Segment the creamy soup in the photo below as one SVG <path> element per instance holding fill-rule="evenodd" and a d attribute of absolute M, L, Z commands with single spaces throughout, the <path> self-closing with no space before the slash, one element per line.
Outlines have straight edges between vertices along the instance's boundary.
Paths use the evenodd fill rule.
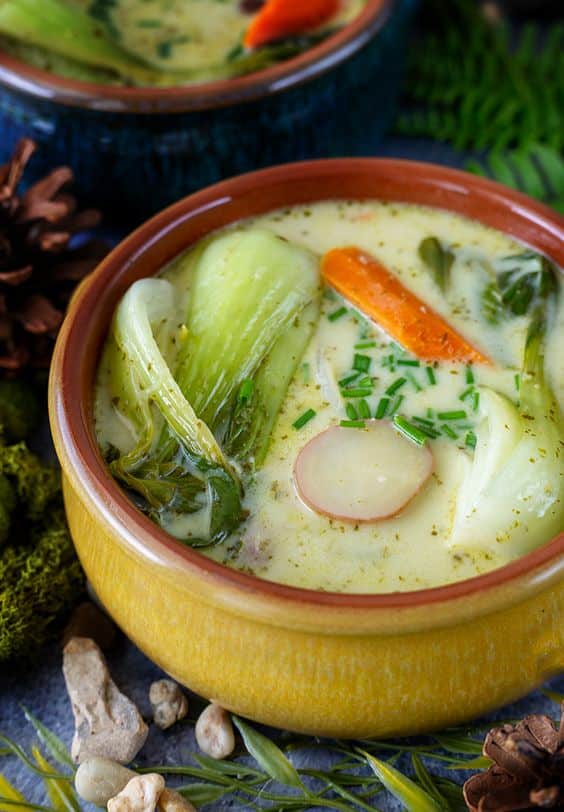
<path fill-rule="evenodd" d="M 177 0 L 41 0 L 41 4 L 20 0 L 4 0 L 0 5 L 0 46 L 10 53 L 36 66 L 70 78 L 108 84 L 159 85 L 177 85 L 221 79 L 257 71 L 302 52 L 352 20 L 362 9 L 367 0 L 315 0 L 311 6 L 292 4 L 287 11 L 279 0 Z"/>
<path fill-rule="evenodd" d="M 487 572 L 549 540 L 563 527 L 564 437 L 559 409 L 564 406 L 564 371 L 561 352 L 564 330 L 564 311 L 557 269 L 503 234 L 448 212 L 401 204 L 337 201 L 273 212 L 223 233 L 224 249 L 209 241 L 174 262 L 160 277 L 172 285 L 172 323 L 162 327 L 171 312 L 150 316 L 154 335 L 181 387 L 200 417 L 208 420 L 211 399 L 201 400 L 197 380 L 211 391 L 220 386 L 224 372 L 194 361 L 193 381 L 178 371 L 201 333 L 190 306 L 200 295 L 197 275 L 205 261 L 224 282 L 241 249 L 241 235 L 278 234 L 281 251 L 304 251 L 286 259 L 291 264 L 304 263 L 303 278 L 321 264 L 321 290 L 313 311 L 309 301 L 280 350 L 285 363 L 275 368 L 268 386 L 282 389 L 265 443 L 247 437 L 248 457 L 236 439 L 250 429 L 242 417 L 262 391 L 260 373 L 243 372 L 237 384 L 237 406 L 214 423 L 215 438 L 221 438 L 242 486 L 240 520 L 207 546 L 211 514 L 179 486 L 165 511 L 150 488 L 178 472 L 179 454 L 162 454 L 140 484 L 136 474 L 163 436 L 159 424 L 132 466 L 118 475 L 137 503 L 172 533 L 219 562 L 272 581 L 321 590 L 374 593 L 436 586 Z M 96 403 L 96 426 L 101 448 L 114 467 L 139 441 L 139 430 L 124 407 L 124 390 L 114 384 L 116 357 L 107 352 L 101 364 Z M 418 304 L 423 344 L 414 345 L 414 330 L 404 337 L 401 312 L 386 306 L 381 288 L 372 305 L 364 291 L 347 299 L 352 274 L 341 270 L 345 246 L 367 271 L 369 284 L 384 284 L 405 303 L 404 290 Z M 438 323 L 453 331 L 454 355 L 433 360 L 424 344 Z M 237 335 L 218 337 L 215 353 L 236 356 Z M 258 247 L 253 247 L 246 262 L 263 266 Z M 218 302 L 217 329 L 221 333 L 223 304 Z M 123 359 L 130 352 L 116 332 Z M 266 357 L 271 365 L 277 363 L 273 348 Z"/>

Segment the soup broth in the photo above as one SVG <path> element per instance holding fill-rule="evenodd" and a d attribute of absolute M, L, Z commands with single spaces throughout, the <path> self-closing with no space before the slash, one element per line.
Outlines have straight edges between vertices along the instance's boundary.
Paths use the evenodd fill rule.
<path fill-rule="evenodd" d="M 462 492 L 476 487 L 477 454 L 502 477 L 504 465 L 486 460 L 496 442 L 508 443 L 509 429 L 496 441 L 491 410 L 508 408 L 508 423 L 519 408 L 526 340 L 531 337 L 532 302 L 528 309 L 493 298 L 492 269 L 510 257 L 530 257 L 518 262 L 541 262 L 508 236 L 477 223 L 444 211 L 404 204 L 377 202 L 331 201 L 281 210 L 238 224 L 233 233 L 267 231 L 320 257 L 337 247 L 352 246 L 375 260 L 422 302 L 422 321 L 436 313 L 486 359 L 485 364 L 458 360 L 430 360 L 401 345 L 372 318 L 325 282 L 307 346 L 297 364 L 271 432 L 266 455 L 260 465 L 237 463 L 244 486 L 244 519 L 220 544 L 202 547 L 202 552 L 218 562 L 272 581 L 305 588 L 356 593 L 382 593 L 438 586 L 486 572 L 537 546 L 535 522 L 543 512 L 548 541 L 563 526 L 562 491 L 564 437 L 554 401 L 564 408 L 564 372 L 561 353 L 564 333 L 564 309 L 555 268 L 543 318 L 549 326 L 542 341 L 547 386 L 555 396 L 537 424 L 548 420 L 559 450 L 544 449 L 542 436 L 532 431 L 536 451 L 517 464 L 533 468 L 553 453 L 554 479 L 547 479 L 545 503 L 540 507 L 519 491 L 507 525 L 480 523 L 478 534 L 472 526 L 472 512 L 480 516 L 481 502 L 467 510 L 468 527 L 459 530 Z M 334 426 L 343 432 L 366 432 L 382 420 L 432 452 L 432 473 L 398 512 L 368 521 L 351 516 L 337 518 L 306 496 L 319 482 L 300 483 L 295 464 L 306 447 Z M 124 419 L 111 396 L 111 363 L 101 363 L 96 402 L 96 428 L 102 451 L 127 454 L 136 438 L 130 422 Z M 181 330 L 190 304 L 194 252 L 188 262 L 184 255 L 160 274 L 176 290 L 177 328 Z M 386 466 L 398 463 L 365 459 L 361 449 L 351 475 L 338 464 L 328 473 L 318 469 L 321 481 L 347 489 L 364 466 L 381 462 L 380 482 L 387 476 Z M 188 531 L 183 515 L 162 520 L 165 529 L 184 540 Z M 448 283 L 438 284 L 436 251 L 444 269 L 448 266 Z M 507 465 L 514 459 L 516 443 L 504 450 Z M 172 368 L 179 356 L 171 350 Z"/>

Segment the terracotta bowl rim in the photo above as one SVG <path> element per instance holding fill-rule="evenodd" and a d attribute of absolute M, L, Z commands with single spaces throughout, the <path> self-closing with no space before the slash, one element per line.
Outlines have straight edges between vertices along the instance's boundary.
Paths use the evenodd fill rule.
<path fill-rule="evenodd" d="M 86 405 L 80 402 L 79 375 L 69 376 L 69 364 L 75 363 L 75 371 L 83 370 L 73 358 L 77 354 L 69 343 L 69 333 L 80 319 L 84 306 L 118 270 L 122 271 L 158 242 L 173 233 L 195 211 L 201 216 L 203 212 L 230 202 L 238 193 L 242 197 L 249 194 L 249 188 L 285 182 L 290 169 L 303 177 L 316 178 L 326 172 L 344 175 L 353 171 L 373 174 L 398 171 L 410 179 L 417 175 L 425 176 L 438 188 L 454 187 L 482 197 L 532 217 L 534 222 L 562 242 L 564 255 L 564 218 L 543 204 L 496 182 L 435 164 L 386 158 L 338 158 L 281 165 L 228 179 L 188 196 L 151 218 L 116 246 L 80 290 L 71 306 L 58 340 L 50 380 L 50 407 L 52 426 L 64 449 L 64 454 L 77 475 L 99 515 L 122 538 L 135 539 L 135 546 L 148 555 L 152 549 L 172 554 L 180 566 L 230 587 L 299 605 L 380 611 L 398 608 L 418 608 L 466 598 L 512 584 L 530 575 L 536 582 L 540 570 L 560 573 L 564 562 L 564 532 L 536 550 L 488 573 L 441 586 L 411 591 L 373 594 L 328 592 L 283 585 L 240 572 L 213 561 L 170 536 L 134 507 L 110 475 L 97 449 L 92 425 L 86 425 Z M 80 338 L 84 336 L 84 326 L 80 331 Z"/>
<path fill-rule="evenodd" d="M 264 69 L 239 77 L 177 87 L 117 87 L 61 77 L 42 69 L 36 68 L 0 50 L 0 86 L 41 99 L 76 107 L 119 113 L 162 113 L 199 111 L 224 107 L 268 97 L 308 82 L 336 67 L 363 48 L 385 25 L 400 0 L 367 0 L 367 5 L 355 19 L 313 47 L 294 57 Z"/>

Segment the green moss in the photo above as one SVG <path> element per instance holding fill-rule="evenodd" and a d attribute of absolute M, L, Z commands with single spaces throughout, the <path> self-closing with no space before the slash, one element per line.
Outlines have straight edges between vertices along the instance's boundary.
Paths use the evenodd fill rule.
<path fill-rule="evenodd" d="M 68 611 L 81 596 L 84 588 L 84 577 L 75 553 L 66 524 L 62 502 L 59 470 L 44 465 L 23 443 L 10 446 L 0 446 L 0 543 L 4 545 L 0 551 L 0 661 L 31 656 L 38 647 L 58 633 Z"/>
<path fill-rule="evenodd" d="M 82 594 L 84 586 L 84 577 L 72 545 L 66 524 L 62 507 L 58 507 L 43 520 L 33 527 L 24 544 L 15 543 L 5 547 L 0 559 L 0 662 L 32 655 L 39 646 L 59 633 L 61 622 L 68 610 Z"/>

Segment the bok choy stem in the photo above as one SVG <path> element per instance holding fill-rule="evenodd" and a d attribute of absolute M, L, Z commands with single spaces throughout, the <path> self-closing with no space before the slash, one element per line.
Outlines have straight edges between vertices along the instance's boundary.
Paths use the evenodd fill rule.
<path fill-rule="evenodd" d="M 544 376 L 544 343 L 546 324 L 545 307 L 539 307 L 532 316 L 524 351 L 519 406 L 515 406 L 508 398 L 485 387 L 480 389 L 480 410 L 484 418 L 478 428 L 476 449 L 459 491 L 451 544 L 501 553 L 505 544 L 509 559 L 524 554 L 548 541 L 564 528 L 564 423 L 555 397 Z"/>
<path fill-rule="evenodd" d="M 117 309 L 102 365 L 108 371 L 111 405 L 133 440 L 128 447 L 112 448 L 109 462 L 112 472 L 141 500 L 139 505 L 172 534 L 195 546 L 222 542 L 244 518 L 242 503 L 243 490 L 236 466 L 260 467 L 269 446 L 271 433 L 292 378 L 309 341 L 319 314 L 319 281 L 318 260 L 312 253 L 263 230 L 253 229 L 225 234 L 195 248 L 176 267 L 176 282 L 189 290 L 189 310 L 185 324 L 179 308 L 186 297 L 164 278 L 137 281 L 124 296 Z"/>

